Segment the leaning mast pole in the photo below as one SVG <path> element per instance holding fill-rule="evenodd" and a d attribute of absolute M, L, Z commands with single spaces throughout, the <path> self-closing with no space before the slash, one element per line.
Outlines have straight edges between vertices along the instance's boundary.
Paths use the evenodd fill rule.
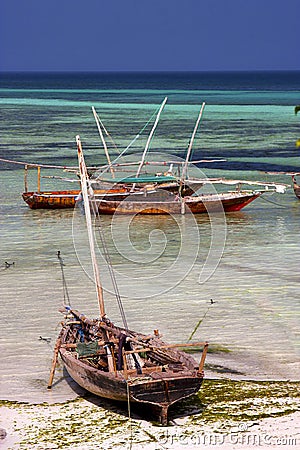
<path fill-rule="evenodd" d="M 155 122 L 149 135 L 142 157 L 141 161 L 136 174 L 136 177 L 138 177 L 144 164 L 145 159 L 149 146 L 155 130 L 159 121 L 161 113 L 167 101 L 167 97 L 166 96 L 162 104 L 161 105 L 157 115 L 156 118 Z"/>
<path fill-rule="evenodd" d="M 102 141 L 105 153 L 108 163 L 111 174 L 113 178 L 115 177 L 114 172 L 111 161 L 107 146 L 103 134 L 100 123 L 99 124 L 99 119 L 95 109 L 93 105 L 92 108 L 92 109 L 97 126 L 100 137 Z"/>
<path fill-rule="evenodd" d="M 95 253 L 95 247 L 94 236 L 92 226 L 91 215 L 89 201 L 89 190 L 93 190 L 88 184 L 88 176 L 83 154 L 82 147 L 79 134 L 76 138 L 80 176 L 81 182 L 81 187 L 84 205 L 87 228 L 93 271 L 97 297 L 100 313 L 101 318 L 105 316 L 105 312 L 102 286 L 100 280 L 100 275 Z"/>
<path fill-rule="evenodd" d="M 185 162 L 183 167 L 181 180 L 182 182 L 186 179 L 187 173 L 187 168 L 190 157 L 191 152 L 193 144 L 194 139 L 202 116 L 205 105 L 205 102 L 203 102 L 197 119 L 191 138 L 188 149 Z"/>

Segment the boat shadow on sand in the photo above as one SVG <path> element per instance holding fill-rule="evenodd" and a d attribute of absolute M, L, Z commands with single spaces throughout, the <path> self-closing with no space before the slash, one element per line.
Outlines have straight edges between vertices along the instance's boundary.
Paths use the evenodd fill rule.
<path fill-rule="evenodd" d="M 66 369 L 63 368 L 62 378 L 56 381 L 53 386 L 63 380 L 66 381 L 69 386 L 77 395 L 79 397 L 91 404 L 103 409 L 110 413 L 118 414 L 124 418 L 130 418 L 134 420 L 146 420 L 157 426 L 162 426 L 157 420 L 157 410 L 155 406 L 147 408 L 143 405 L 136 403 L 130 403 L 130 412 L 127 403 L 103 398 L 92 394 L 78 385 L 69 375 Z M 168 417 L 168 425 L 176 425 L 176 419 L 184 419 L 195 414 L 200 414 L 205 410 L 207 405 L 203 404 L 198 395 L 195 395 L 170 406 Z"/>

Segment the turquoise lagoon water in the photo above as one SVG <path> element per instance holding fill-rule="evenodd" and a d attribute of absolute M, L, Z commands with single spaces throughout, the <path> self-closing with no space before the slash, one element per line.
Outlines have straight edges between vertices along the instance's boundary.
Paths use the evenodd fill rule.
<path fill-rule="evenodd" d="M 285 194 L 267 193 L 238 213 L 194 217 L 103 217 L 102 222 L 130 328 L 148 333 L 158 327 L 166 340 L 186 343 L 199 320 L 204 319 L 194 336 L 193 341 L 208 340 L 215 351 L 208 356 L 206 376 L 271 379 L 300 379 L 299 312 L 299 242 L 300 204 L 290 187 Z M 109 142 L 111 157 L 116 157 L 152 119 L 128 152 L 132 160 L 141 155 L 153 122 L 154 113 L 166 95 L 168 100 L 150 147 L 150 157 L 184 158 L 201 103 L 207 103 L 193 149 L 192 159 L 226 159 L 222 162 L 200 164 L 192 169 L 192 174 L 291 183 L 290 177 L 283 174 L 269 175 L 264 172 L 300 172 L 299 150 L 294 144 L 300 137 L 299 116 L 294 115 L 294 106 L 300 103 L 300 73 L 238 74 L 13 74 L 0 76 L 0 97 L 1 129 L 0 158 L 34 163 L 77 166 L 75 136 L 80 133 L 87 164 L 96 165 L 106 162 L 90 106 L 95 107 L 118 148 Z M 55 253 L 60 249 L 65 263 L 65 274 L 72 306 L 91 316 L 98 315 L 83 219 L 80 211 L 31 211 L 22 200 L 23 182 L 23 166 L 2 162 L 0 166 L 0 229 L 1 350 L 4 364 L 1 376 L 0 399 L 35 401 L 57 401 L 77 395 L 63 377 L 62 369 L 58 369 L 52 393 L 46 390 L 53 348 L 61 317 L 58 309 L 64 301 L 60 267 Z M 107 313 L 117 324 L 121 324 L 120 314 L 114 298 L 106 268 L 101 264 L 101 274 L 106 292 Z M 42 188 L 53 190 L 77 185 L 76 177 L 70 174 L 43 169 L 42 176 L 66 176 L 75 180 L 73 184 L 50 178 L 42 178 Z M 29 188 L 36 189 L 36 171 L 32 169 L 29 175 Z M 48 344 L 39 336 L 52 339 Z M 15 263 L 6 269 L 5 262 Z M 97 255 L 102 263 L 100 248 Z"/>

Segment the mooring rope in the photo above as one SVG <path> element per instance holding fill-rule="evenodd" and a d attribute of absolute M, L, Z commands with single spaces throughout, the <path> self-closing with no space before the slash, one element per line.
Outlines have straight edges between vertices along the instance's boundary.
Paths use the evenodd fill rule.
<path fill-rule="evenodd" d="M 133 448 L 132 447 L 133 439 L 133 433 L 132 426 L 131 415 L 130 398 L 130 390 L 128 380 L 126 380 L 127 396 L 127 400 L 128 416 L 129 422 L 130 438 L 130 442 L 129 449 Z"/>
<path fill-rule="evenodd" d="M 261 194 L 260 199 L 261 199 L 269 203 L 274 204 L 277 206 L 278 206 L 282 208 L 288 208 L 288 206 L 280 204 L 281 203 L 276 202 L 266 198 L 262 195 Z"/>
<path fill-rule="evenodd" d="M 63 260 L 60 255 L 60 251 L 57 252 L 58 261 L 59 259 L 62 275 L 63 292 L 64 304 L 68 304 L 66 305 L 71 306 L 70 301 L 67 285 L 64 274 L 64 268 L 63 270 L 64 265 Z"/>

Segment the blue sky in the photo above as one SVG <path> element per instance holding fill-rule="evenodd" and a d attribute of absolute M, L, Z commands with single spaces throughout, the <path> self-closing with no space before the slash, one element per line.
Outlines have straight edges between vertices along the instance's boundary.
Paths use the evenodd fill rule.
<path fill-rule="evenodd" d="M 111 0 L 22 0 L 1 0 L 0 9 L 0 71 L 208 71 L 231 70 L 300 70 L 300 0 Z"/>

